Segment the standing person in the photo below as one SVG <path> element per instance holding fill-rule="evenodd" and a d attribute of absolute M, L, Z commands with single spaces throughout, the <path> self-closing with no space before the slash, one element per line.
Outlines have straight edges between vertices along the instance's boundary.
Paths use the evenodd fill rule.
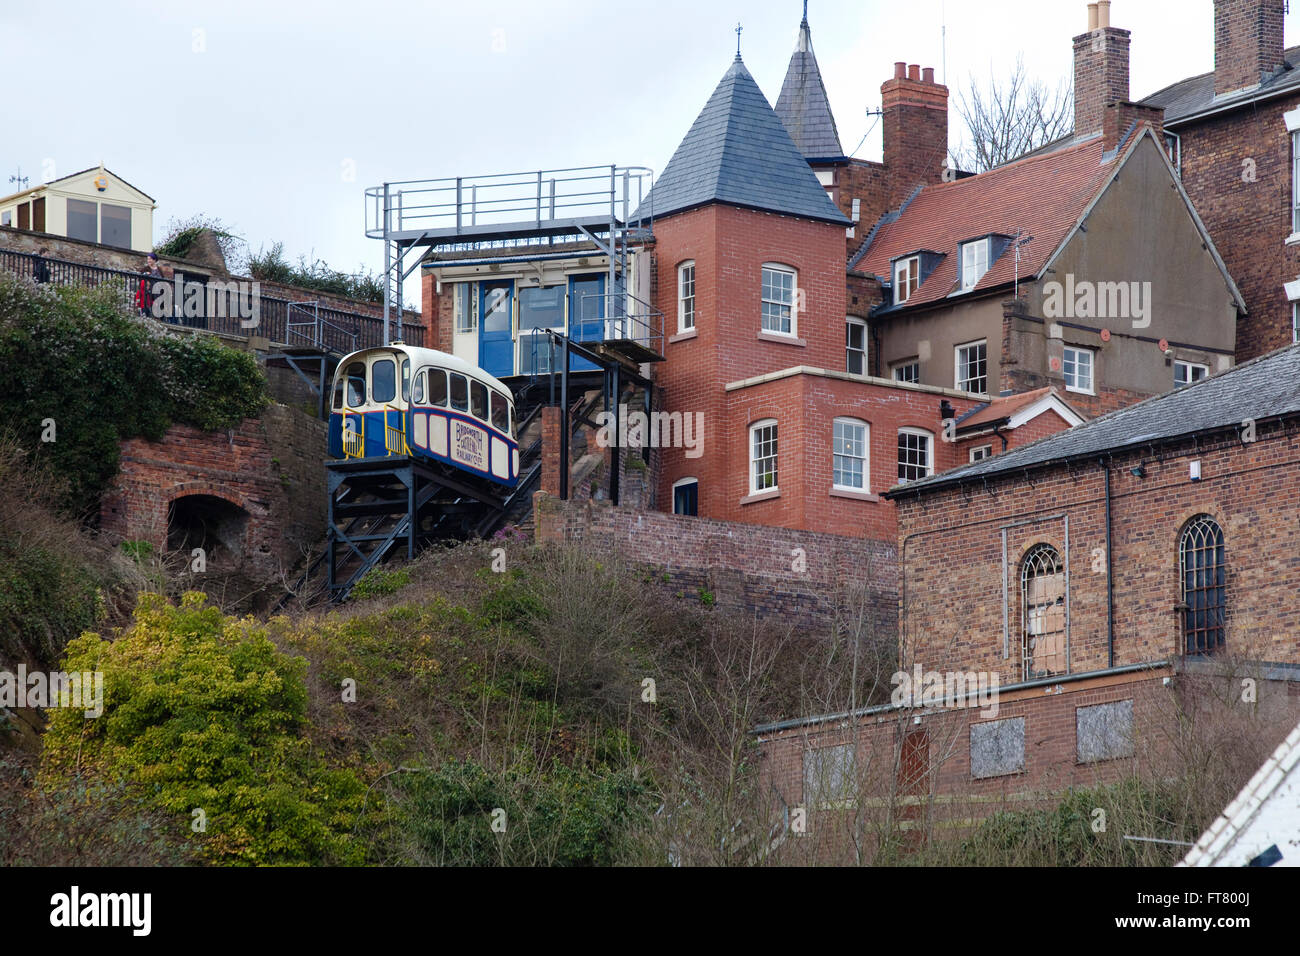
<path fill-rule="evenodd" d="M 33 279 L 38 284 L 45 284 L 50 282 L 50 273 L 48 265 L 44 258 L 48 252 L 48 246 L 41 246 L 38 250 L 37 254 L 33 262 Z"/>
<path fill-rule="evenodd" d="M 136 303 L 142 316 L 150 316 L 153 299 L 153 281 L 163 276 L 156 253 L 150 252 L 147 257 L 144 270 L 144 276 L 140 281 L 136 297 Z"/>

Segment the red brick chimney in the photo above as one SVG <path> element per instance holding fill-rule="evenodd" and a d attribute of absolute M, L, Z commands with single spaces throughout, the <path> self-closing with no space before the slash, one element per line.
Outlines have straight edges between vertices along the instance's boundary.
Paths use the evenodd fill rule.
<path fill-rule="evenodd" d="M 1215 96 L 1258 86 L 1282 65 L 1284 48 L 1284 0 L 1214 0 L 1215 51 Z"/>
<path fill-rule="evenodd" d="M 882 85 L 883 115 L 883 153 L 888 185 L 888 209 L 897 210 L 919 186 L 941 182 L 948 163 L 948 87 L 934 82 L 934 69 L 898 62 L 892 79 Z"/>
<path fill-rule="evenodd" d="M 1075 138 L 1081 138 L 1103 131 L 1106 107 L 1109 103 L 1129 101 L 1130 90 L 1129 75 L 1131 32 L 1110 26 L 1110 0 L 1088 3 L 1088 32 L 1074 38 L 1074 72 Z"/>

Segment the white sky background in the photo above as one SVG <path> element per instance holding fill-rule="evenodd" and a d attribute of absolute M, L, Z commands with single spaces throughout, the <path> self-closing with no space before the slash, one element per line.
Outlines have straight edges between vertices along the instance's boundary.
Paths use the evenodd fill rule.
<path fill-rule="evenodd" d="M 364 237 L 363 189 L 387 181 L 616 163 L 663 168 L 734 56 L 737 20 L 744 22 L 742 50 L 747 66 L 771 102 L 775 102 L 797 36 L 802 0 L 650 0 L 638 4 L 588 0 L 327 0 L 59 2 L 3 0 L 0 10 L 1 71 L 8 94 L 0 100 L 0 196 L 18 189 L 7 181 L 19 166 L 35 185 L 48 168 L 58 177 L 102 162 L 156 199 L 155 241 L 171 219 L 204 212 L 224 221 L 255 250 L 283 240 L 287 259 L 320 257 L 337 270 L 380 270 L 382 243 Z M 952 143 L 964 134 L 954 104 L 972 77 L 1004 76 L 1021 52 L 1029 75 L 1052 84 L 1072 77 L 1072 37 L 1087 29 L 1086 0 L 811 0 L 808 19 L 845 150 L 853 150 L 873 123 L 864 112 L 880 106 L 880 88 L 898 59 L 933 67 L 943 79 L 941 22 L 946 19 Z M 1135 99 L 1213 67 L 1213 0 L 1113 0 L 1112 24 L 1132 31 L 1132 94 Z M 880 159 L 879 122 L 856 156 Z M 204 30 L 205 52 L 195 52 L 195 30 Z M 344 180 L 345 160 L 355 164 L 355 181 Z M 418 301 L 418 283 L 410 282 L 406 297 Z"/>

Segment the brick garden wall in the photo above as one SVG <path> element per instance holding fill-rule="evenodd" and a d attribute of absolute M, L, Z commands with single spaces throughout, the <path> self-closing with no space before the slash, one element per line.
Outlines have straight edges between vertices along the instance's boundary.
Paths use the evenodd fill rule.
<path fill-rule="evenodd" d="M 629 561 L 663 570 L 672 575 L 672 585 L 692 594 L 701 588 L 712 593 L 720 606 L 738 608 L 806 626 L 825 627 L 834 616 L 837 603 L 852 589 L 864 589 L 869 596 L 871 633 L 892 637 L 896 632 L 896 568 L 893 542 L 695 518 L 610 506 L 607 502 L 562 501 L 539 491 L 534 500 L 537 542 L 579 544 L 585 552 L 623 555 Z"/>

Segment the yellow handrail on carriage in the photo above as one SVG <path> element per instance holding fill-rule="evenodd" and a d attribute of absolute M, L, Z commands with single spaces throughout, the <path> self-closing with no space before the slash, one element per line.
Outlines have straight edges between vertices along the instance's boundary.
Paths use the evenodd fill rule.
<path fill-rule="evenodd" d="M 384 410 L 385 447 L 390 455 L 410 456 L 411 452 L 407 443 L 404 411 L 386 403 Z M 402 427 L 396 428 L 389 424 L 389 412 L 397 413 Z"/>
<path fill-rule="evenodd" d="M 365 416 L 361 412 L 346 406 L 343 411 L 343 427 L 342 436 L 344 455 L 345 459 L 365 458 Z M 349 416 L 356 416 L 360 424 L 360 430 L 351 427 L 353 422 Z"/>

